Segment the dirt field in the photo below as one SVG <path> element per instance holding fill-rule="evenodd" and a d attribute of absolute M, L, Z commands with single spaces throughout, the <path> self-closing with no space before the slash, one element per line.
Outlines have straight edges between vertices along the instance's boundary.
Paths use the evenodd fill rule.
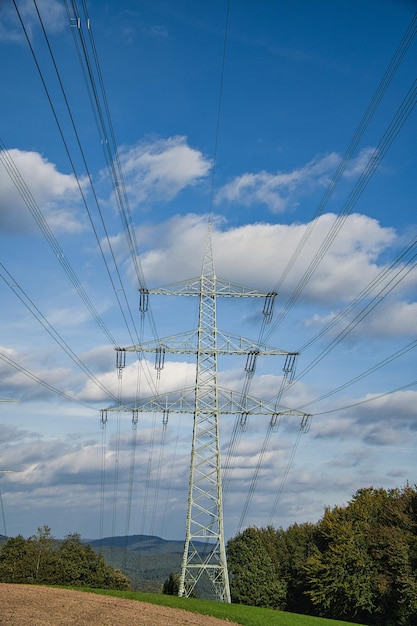
<path fill-rule="evenodd" d="M 0 583 L 0 625 L 27 626 L 177 626 L 236 626 L 229 622 L 180 610 L 128 600 L 69 590 L 25 585 L 15 585 Z"/>

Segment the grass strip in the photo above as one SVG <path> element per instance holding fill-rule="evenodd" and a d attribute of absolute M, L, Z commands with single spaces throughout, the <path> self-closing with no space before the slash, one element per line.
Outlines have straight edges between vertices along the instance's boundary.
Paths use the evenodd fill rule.
<path fill-rule="evenodd" d="M 79 590 L 138 601 L 175 608 L 210 616 L 247 626 L 356 626 L 351 622 L 322 618 L 238 604 L 230 604 L 208 600 L 192 598 L 183 598 L 162 594 L 156 594 L 126 591 L 84 589 Z"/>

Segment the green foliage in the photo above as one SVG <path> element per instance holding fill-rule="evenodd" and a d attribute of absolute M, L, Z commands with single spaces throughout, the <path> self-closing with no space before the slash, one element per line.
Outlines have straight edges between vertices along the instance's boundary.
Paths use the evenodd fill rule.
<path fill-rule="evenodd" d="M 70 586 L 83 586 L 105 588 L 122 590 L 130 588 L 130 581 L 125 575 L 109 566 L 100 554 L 96 554 L 90 546 L 83 543 L 79 534 L 68 534 L 62 542 L 56 542 L 53 538 L 49 527 L 38 528 L 38 535 L 25 540 L 21 535 L 15 538 L 11 538 L 3 545 L 0 555 L 0 582 L 51 584 Z"/>
<path fill-rule="evenodd" d="M 227 550 L 231 589 L 232 601 L 238 603 L 261 607 L 282 608 L 285 602 L 286 590 L 285 582 L 279 578 L 279 570 L 274 555 L 274 551 L 271 547 L 275 538 L 273 529 L 271 528 L 261 530 L 256 528 L 249 528 L 228 543 Z"/>
<path fill-rule="evenodd" d="M 417 491 L 408 487 L 402 490 L 362 489 L 357 492 L 348 506 L 326 510 L 324 517 L 318 525 L 318 550 L 308 559 L 306 567 L 308 585 L 307 594 L 323 616 L 342 616 L 349 619 L 358 619 L 369 624 L 382 623 L 386 626 L 411 626 L 417 623 L 417 613 L 416 594 L 417 590 L 416 547 L 416 509 Z"/>
<path fill-rule="evenodd" d="M 316 524 L 293 525 L 286 530 L 250 528 L 230 541 L 227 548 L 233 601 L 258 606 L 266 606 L 330 618 L 387 626 L 415 626 L 417 622 L 417 489 L 408 487 L 390 490 L 368 488 L 359 490 L 348 505 L 326 510 L 322 519 Z"/>
<path fill-rule="evenodd" d="M 276 553 L 282 579 L 286 582 L 287 590 L 285 608 L 289 611 L 314 614 L 314 608 L 309 597 L 305 594 L 306 584 L 306 575 L 305 566 L 308 558 L 315 552 L 316 546 L 315 542 L 317 531 L 316 526 L 309 523 L 299 525 L 297 524 L 292 525 L 285 531 L 281 529 L 277 530 Z"/>
<path fill-rule="evenodd" d="M 30 583 L 34 582 L 35 561 L 35 555 L 30 542 L 26 541 L 22 535 L 18 535 L 17 537 L 9 539 L 3 546 L 0 558 L 0 582 L 23 583 Z"/>
<path fill-rule="evenodd" d="M 178 595 L 180 582 L 180 574 L 177 572 L 172 572 L 169 576 L 165 581 L 163 585 L 162 592 L 163 594 L 172 595 Z"/>

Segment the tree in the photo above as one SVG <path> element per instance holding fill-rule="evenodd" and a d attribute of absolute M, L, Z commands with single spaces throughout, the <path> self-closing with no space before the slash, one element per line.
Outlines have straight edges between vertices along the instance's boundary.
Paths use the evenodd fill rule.
<path fill-rule="evenodd" d="M 323 520 L 319 522 L 315 553 L 307 559 L 306 568 L 308 587 L 307 593 L 320 614 L 325 617 L 337 617 L 343 619 L 355 619 L 368 624 L 383 624 L 387 626 L 412 626 L 417 623 L 417 542 L 416 529 L 417 491 L 411 488 L 387 490 L 371 488 L 359 490 L 347 506 L 326 510 Z"/>
<path fill-rule="evenodd" d="M 49 526 L 38 528 L 38 535 L 25 539 L 20 535 L 15 538 L 11 538 L 4 544 L 0 556 L 0 582 L 57 584 L 64 585 L 117 589 L 122 590 L 130 588 L 130 580 L 120 571 L 109 566 L 101 555 L 95 553 L 91 546 L 83 543 L 78 533 L 68 534 L 62 542 L 57 542 L 53 539 Z"/>
<path fill-rule="evenodd" d="M 58 584 L 67 585 L 119 589 L 130 589 L 130 580 L 118 570 L 114 570 L 105 562 L 103 557 L 95 552 L 91 546 L 83 543 L 78 533 L 73 533 L 67 535 L 61 543 L 57 552 L 57 558 Z"/>
<path fill-rule="evenodd" d="M 250 528 L 228 542 L 228 557 L 233 601 L 294 611 L 380 626 L 415 626 L 417 622 L 417 488 L 408 486 L 402 489 L 376 489 L 371 487 L 358 490 L 347 505 L 327 509 L 318 524 L 295 524 L 284 530 Z"/>
<path fill-rule="evenodd" d="M 38 527 L 38 531 L 37 535 L 30 538 L 33 546 L 36 558 L 34 566 L 34 582 L 41 583 L 50 583 L 53 581 L 55 572 L 54 553 L 53 555 L 54 540 L 49 526 L 45 525 L 42 527 Z"/>
<path fill-rule="evenodd" d="M 318 549 L 307 560 L 305 567 L 310 588 L 308 593 L 314 605 L 320 608 L 323 616 L 336 618 L 354 618 L 366 614 L 370 615 L 375 607 L 372 590 L 372 583 L 375 572 L 374 562 L 368 552 L 366 534 L 362 525 L 350 518 L 349 513 L 346 508 L 336 507 L 333 511 L 327 510 L 322 521 L 319 526 L 319 542 L 324 546 L 322 550 Z"/>
<path fill-rule="evenodd" d="M 0 582 L 23 583 L 33 583 L 36 560 L 36 556 L 32 544 L 21 535 L 14 538 L 9 538 L 3 546 L 0 556 Z"/>
<path fill-rule="evenodd" d="M 285 606 L 286 587 L 285 582 L 280 578 L 276 560 L 274 560 L 275 542 L 276 537 L 273 528 L 263 529 L 252 527 L 247 529 L 235 538 L 229 541 L 227 545 L 227 554 L 230 579 L 232 602 L 262 607 L 266 607 L 278 609 Z"/>
<path fill-rule="evenodd" d="M 162 593 L 168 595 L 178 595 L 179 590 L 180 578 L 180 574 L 177 572 L 172 572 L 169 576 L 164 582 L 162 590 Z"/>
<path fill-rule="evenodd" d="M 276 557 L 279 563 L 280 575 L 285 582 L 287 588 L 285 610 L 292 612 L 314 614 L 314 606 L 306 593 L 307 583 L 305 566 L 308 558 L 316 551 L 315 543 L 317 531 L 316 525 L 309 523 L 302 524 L 294 524 L 285 530 L 281 528 L 276 531 Z"/>

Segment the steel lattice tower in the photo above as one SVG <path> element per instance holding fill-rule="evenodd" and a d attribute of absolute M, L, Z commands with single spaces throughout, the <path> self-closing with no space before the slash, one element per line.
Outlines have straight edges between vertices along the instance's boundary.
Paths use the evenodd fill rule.
<path fill-rule="evenodd" d="M 216 303 L 217 293 L 210 230 L 209 231 L 200 280 L 199 311 L 198 324 L 194 420 L 188 498 L 188 506 L 185 541 L 179 591 L 179 595 L 186 595 L 188 589 L 193 589 L 203 571 L 206 571 L 214 587 L 216 596 L 223 601 L 230 602 L 230 595 L 224 537 L 219 428 L 219 412 L 218 389 Z M 209 541 L 210 549 L 202 559 L 194 541 Z"/>
<path fill-rule="evenodd" d="M 246 424 L 248 414 L 270 415 L 272 423 L 281 415 L 306 416 L 306 414 L 253 398 L 248 395 L 220 388 L 218 384 L 218 355 L 247 355 L 247 365 L 253 374 L 257 355 L 284 355 L 294 363 L 297 353 L 288 352 L 220 331 L 217 327 L 216 312 L 217 298 L 222 297 L 261 297 L 265 299 L 263 313 L 267 321 L 271 317 L 275 293 L 265 293 L 216 277 L 214 263 L 210 223 L 209 222 L 200 277 L 153 290 L 140 290 L 140 309 L 143 314 L 147 310 L 149 294 L 185 296 L 195 296 L 199 298 L 199 313 L 197 330 L 117 350 L 117 366 L 120 374 L 125 364 L 125 352 L 155 352 L 155 368 L 159 371 L 163 368 L 165 354 L 196 354 L 196 374 L 194 387 L 175 394 L 164 394 L 132 404 L 105 409 L 102 413 L 102 423 L 107 422 L 107 411 L 132 411 L 132 422 L 137 421 L 137 412 L 163 412 L 165 424 L 170 412 L 193 413 L 194 417 L 188 493 L 188 505 L 185 540 L 180 580 L 179 596 L 190 596 L 204 573 L 212 584 L 216 599 L 226 602 L 231 602 L 225 547 L 219 426 L 219 416 L 225 414 L 241 416 L 241 425 Z M 200 549 L 203 541 L 206 549 Z"/>

